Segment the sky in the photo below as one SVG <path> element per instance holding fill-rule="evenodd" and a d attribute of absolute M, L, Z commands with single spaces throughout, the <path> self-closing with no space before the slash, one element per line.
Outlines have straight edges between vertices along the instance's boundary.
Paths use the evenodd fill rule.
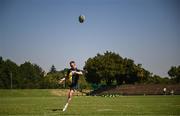
<path fill-rule="evenodd" d="M 65 68 L 69 67 L 69 61 L 74 59 L 81 70 L 88 58 L 93 57 L 98 53 L 102 54 L 108 50 L 117 53 L 124 58 L 129 58 L 134 60 L 136 64 L 141 63 L 142 67 L 157 75 L 163 76 L 168 76 L 167 73 L 171 66 L 176 66 L 180 65 L 180 0 L 0 0 L 0 55 L 5 59 L 10 59 L 19 65 L 27 61 L 37 64 L 42 67 L 45 71 L 49 71 L 50 67 L 54 64 L 57 70 L 61 70 Z M 85 15 L 86 19 L 84 23 L 80 24 L 77 19 L 81 14 Z"/>

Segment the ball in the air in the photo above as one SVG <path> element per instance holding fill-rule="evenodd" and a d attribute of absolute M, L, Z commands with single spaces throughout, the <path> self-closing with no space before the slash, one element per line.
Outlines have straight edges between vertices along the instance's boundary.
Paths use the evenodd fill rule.
<path fill-rule="evenodd" d="M 79 22 L 82 23 L 85 21 L 85 16 L 84 15 L 80 15 L 79 18 Z"/>

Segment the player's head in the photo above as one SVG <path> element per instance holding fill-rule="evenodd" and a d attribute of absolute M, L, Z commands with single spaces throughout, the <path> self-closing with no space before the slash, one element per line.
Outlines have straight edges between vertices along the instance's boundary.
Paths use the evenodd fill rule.
<path fill-rule="evenodd" d="M 75 61 L 70 61 L 70 67 L 74 69 L 76 68 L 76 66 Z"/>

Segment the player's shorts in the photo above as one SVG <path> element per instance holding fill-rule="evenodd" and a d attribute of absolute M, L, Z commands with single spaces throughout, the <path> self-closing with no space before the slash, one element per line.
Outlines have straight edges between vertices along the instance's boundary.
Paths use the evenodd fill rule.
<path fill-rule="evenodd" d="M 71 83 L 73 84 L 69 85 L 70 89 L 75 90 L 79 89 L 78 88 L 78 84 L 76 83 Z"/>

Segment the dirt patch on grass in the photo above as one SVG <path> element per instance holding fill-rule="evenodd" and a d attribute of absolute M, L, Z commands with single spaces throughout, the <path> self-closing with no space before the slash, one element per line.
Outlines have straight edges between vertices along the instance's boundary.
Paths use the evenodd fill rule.
<path fill-rule="evenodd" d="M 50 92 L 52 95 L 59 96 L 66 96 L 68 89 L 52 89 L 54 90 L 50 90 Z"/>
<path fill-rule="evenodd" d="M 69 89 L 53 89 L 51 91 L 50 89 L 50 93 L 53 95 L 58 96 L 66 96 Z M 84 90 L 83 92 L 77 91 L 74 92 L 74 95 L 77 96 L 85 96 L 86 94 L 87 93 L 91 90 Z"/>

